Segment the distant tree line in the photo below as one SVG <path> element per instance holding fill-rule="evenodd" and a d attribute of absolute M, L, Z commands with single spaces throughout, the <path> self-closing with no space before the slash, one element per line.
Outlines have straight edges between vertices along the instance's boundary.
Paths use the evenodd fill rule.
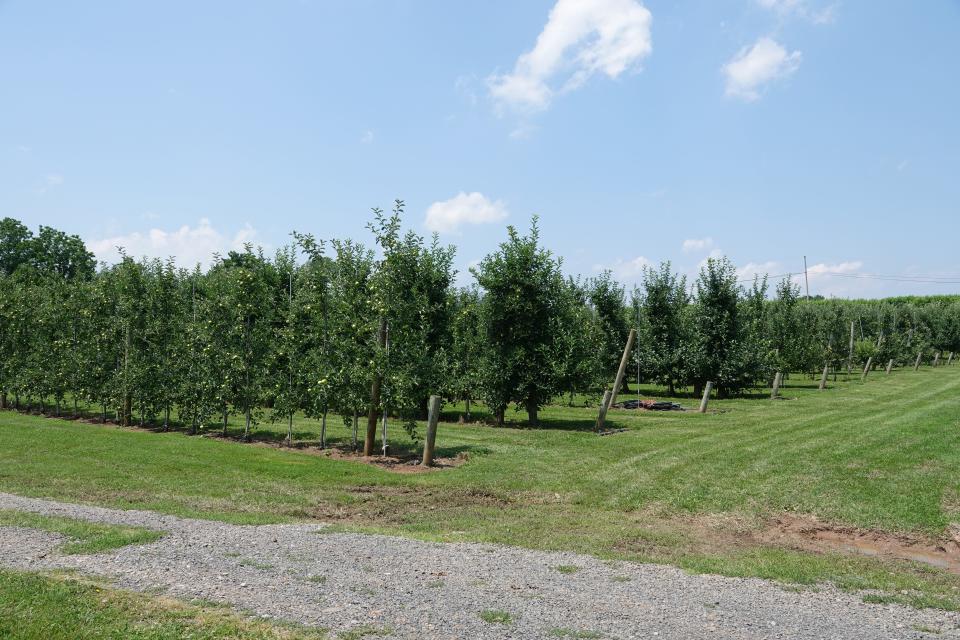
<path fill-rule="evenodd" d="M 299 413 L 323 421 L 334 415 L 351 425 L 355 443 L 371 453 L 379 417 L 386 411 L 409 427 L 425 413 L 429 394 L 467 404 L 483 401 L 498 425 L 511 405 L 525 411 L 534 424 L 543 405 L 582 393 L 596 398 L 612 380 L 631 328 L 639 335 L 630 363 L 643 381 L 663 385 L 670 395 L 683 387 L 698 392 L 710 380 L 725 397 L 768 384 L 775 372 L 812 372 L 826 365 L 839 369 L 865 360 L 909 362 L 914 354 L 960 350 L 960 297 L 874 301 L 804 300 L 790 280 L 779 283 L 771 300 L 764 277 L 743 286 L 728 259 L 708 259 L 692 287 L 666 263 L 645 272 L 642 286 L 630 294 L 607 272 L 586 280 L 563 276 L 561 260 L 541 246 L 536 217 L 526 235 L 509 226 L 507 240 L 471 270 L 474 286 L 455 287 L 454 248 L 402 230 L 402 201 L 389 214 L 375 208 L 369 226 L 373 245 L 293 233 L 293 243 L 270 257 L 251 247 L 215 256 L 210 268 L 179 269 L 172 260 L 137 260 L 125 254 L 117 264 L 98 266 L 79 238 L 42 226 L 36 235 L 10 217 L 0 221 L 0 405 L 75 413 L 79 403 L 97 407 L 103 419 L 169 425 L 174 419 L 192 431 L 225 428 L 231 415 L 241 415 L 247 437 L 262 419 L 287 423 L 292 438 L 292 417 Z"/>

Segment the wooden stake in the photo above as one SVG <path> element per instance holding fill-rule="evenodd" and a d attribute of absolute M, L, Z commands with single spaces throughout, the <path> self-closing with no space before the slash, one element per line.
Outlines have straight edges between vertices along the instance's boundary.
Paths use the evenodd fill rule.
<path fill-rule="evenodd" d="M 635 330 L 631 328 L 628 338 L 617 373 L 614 385 L 609 402 L 608 408 L 616 402 L 617 395 L 624 378 L 627 365 L 629 361 L 630 354 L 636 334 Z"/>
<path fill-rule="evenodd" d="M 922 356 L 922 351 L 919 351 L 915 363 L 914 371 L 915 370 L 916 372 L 919 368 Z"/>
<path fill-rule="evenodd" d="M 778 371 L 775 375 L 774 379 L 770 398 L 775 399 L 779 395 L 779 391 L 782 381 L 782 372 Z"/>
<path fill-rule="evenodd" d="M 950 366 L 952 363 L 952 361 L 954 354 L 953 352 L 950 352 L 947 361 L 946 366 Z"/>
<path fill-rule="evenodd" d="M 886 368 L 886 375 L 890 375 L 894 360 L 891 358 L 888 363 L 887 367 Z"/>
<path fill-rule="evenodd" d="M 703 396 L 698 411 L 701 413 L 705 413 L 706 411 L 709 399 L 713 386 L 713 382 L 707 380 L 704 390 Z"/>
<path fill-rule="evenodd" d="M 431 467 L 434 457 L 435 442 L 440 410 L 440 397 L 436 395 L 431 395 L 428 404 L 428 421 L 426 438 L 424 445 L 423 458 L 421 464 L 424 467 Z"/>
<path fill-rule="evenodd" d="M 939 351 L 935 353 L 935 354 L 932 366 L 937 368 L 939 361 L 940 357 L 940 353 Z"/>
<path fill-rule="evenodd" d="M 598 417 L 596 423 L 596 430 L 599 431 L 603 428 L 608 407 L 610 403 L 611 394 L 610 390 L 605 390 L 601 403 Z"/>
<path fill-rule="evenodd" d="M 824 366 L 819 386 L 819 391 L 823 391 L 825 388 L 828 376 L 829 366 L 828 364 Z"/>
<path fill-rule="evenodd" d="M 861 381 L 865 380 L 870 369 L 872 362 L 872 357 L 871 355 L 868 359 L 864 368 L 862 376 Z"/>
<path fill-rule="evenodd" d="M 851 372 L 852 367 L 852 363 L 854 348 L 854 342 L 855 322 L 851 321 L 850 327 L 850 331 L 849 350 L 847 367 L 848 379 Z"/>

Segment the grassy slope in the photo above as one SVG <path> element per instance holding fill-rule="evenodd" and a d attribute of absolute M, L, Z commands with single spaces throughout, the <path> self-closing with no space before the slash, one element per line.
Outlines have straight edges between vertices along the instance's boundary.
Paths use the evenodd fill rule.
<path fill-rule="evenodd" d="M 174 640 L 185 638 L 200 640 L 236 639 L 249 640 L 307 640 L 327 637 L 323 632 L 288 628 L 249 620 L 223 609 L 191 605 L 164 598 L 154 598 L 128 592 L 108 589 L 95 584 L 66 577 L 0 570 L 0 637 L 11 640 L 74 640 L 78 638 L 92 638 L 116 640 Z"/>
<path fill-rule="evenodd" d="M 546 429 L 533 429 L 441 424 L 438 439 L 441 455 L 470 452 L 470 463 L 456 470 L 404 476 L 366 465 L 210 439 L 124 430 L 9 413 L 0 414 L 0 491 L 246 522 L 263 522 L 301 518 L 342 519 L 350 527 L 445 540 L 475 540 L 589 552 L 611 557 L 669 562 L 695 570 L 808 582 L 829 579 L 847 586 L 918 590 L 920 602 L 960 607 L 960 579 L 942 572 L 860 558 L 809 554 L 750 543 L 740 534 L 756 530 L 768 518 L 784 512 L 810 514 L 832 522 L 888 531 L 940 535 L 960 504 L 960 429 L 960 367 L 873 374 L 865 386 L 856 381 L 818 394 L 813 382 L 794 380 L 784 391 L 786 401 L 747 399 L 713 402 L 710 414 L 612 412 L 613 423 L 630 431 L 601 438 L 586 432 L 595 417 L 592 409 L 552 407 L 544 411 Z M 296 427 L 299 438 L 315 438 L 317 423 L 303 419 Z M 339 420 L 332 420 L 334 440 L 348 437 Z M 267 425 L 260 434 L 277 438 L 284 429 Z M 391 433 L 401 445 L 406 435 L 397 427 Z"/>

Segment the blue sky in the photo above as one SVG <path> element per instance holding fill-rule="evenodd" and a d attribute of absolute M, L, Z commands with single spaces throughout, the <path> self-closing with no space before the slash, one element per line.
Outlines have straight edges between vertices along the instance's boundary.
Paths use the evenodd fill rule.
<path fill-rule="evenodd" d="M 249 241 L 273 248 L 288 242 L 290 230 L 369 241 L 369 208 L 405 199 L 409 227 L 457 245 L 461 271 L 496 247 L 509 223 L 525 229 L 532 214 L 540 214 L 543 242 L 564 258 L 567 271 L 589 276 L 606 267 L 631 286 L 644 264 L 667 260 L 690 275 L 709 254 L 727 254 L 745 275 L 799 271 L 805 254 L 812 268 L 811 293 L 866 296 L 960 292 L 960 121 L 960 1 L 929 0 L 922 3 L 813 0 L 662 1 L 612 0 L 439 1 L 89 2 L 0 1 L 0 214 L 77 233 L 107 261 L 120 243 L 136 254 L 177 255 L 186 263 Z M 837 275 L 892 275 L 954 282 L 914 282 Z"/>

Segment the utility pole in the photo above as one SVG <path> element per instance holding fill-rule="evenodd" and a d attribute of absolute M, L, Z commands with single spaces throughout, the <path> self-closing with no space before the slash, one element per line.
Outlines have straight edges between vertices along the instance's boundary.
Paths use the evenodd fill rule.
<path fill-rule="evenodd" d="M 807 265 L 807 261 L 806 256 L 803 257 L 804 265 L 804 272 L 805 280 L 806 296 L 808 300 L 810 298 L 809 283 Z"/>

